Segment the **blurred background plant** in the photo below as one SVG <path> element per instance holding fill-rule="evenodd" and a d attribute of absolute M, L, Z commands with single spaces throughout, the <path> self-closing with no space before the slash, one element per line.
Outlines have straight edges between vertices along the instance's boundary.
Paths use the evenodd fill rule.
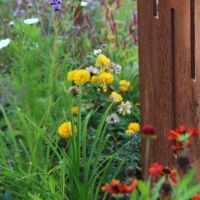
<path fill-rule="evenodd" d="M 127 165 L 134 166 L 139 176 L 140 168 L 140 137 L 138 133 L 131 136 L 124 134 L 129 122 L 140 122 L 139 106 L 137 28 L 136 2 L 132 0 L 112 0 L 108 1 L 102 0 L 90 0 L 82 2 L 77 0 L 56 1 L 38 0 L 0 0 L 0 39 L 10 38 L 11 42 L 8 47 L 0 49 L 0 103 L 1 107 L 0 116 L 1 147 L 0 152 L 1 157 L 0 166 L 0 190 L 4 199 L 63 199 L 72 198 L 68 188 L 69 182 L 69 160 L 66 152 L 62 149 L 66 144 L 66 140 L 61 139 L 57 133 L 57 129 L 66 117 L 68 104 L 67 100 L 69 96 L 67 92 L 70 84 L 66 79 L 67 72 L 73 69 L 87 67 L 94 64 L 96 57 L 93 51 L 99 49 L 113 61 L 123 67 L 117 77 L 113 87 L 118 88 L 119 80 L 128 80 L 131 84 L 131 88 L 125 98 L 131 102 L 132 108 L 131 114 L 127 116 L 120 116 L 120 122 L 117 126 L 112 124 L 107 125 L 106 135 L 109 139 L 97 163 L 103 163 L 108 156 L 112 156 L 112 161 L 109 165 L 109 174 L 104 175 L 105 182 L 115 175 L 123 181 L 123 172 Z M 83 94 L 82 118 L 84 123 L 90 110 L 100 108 L 92 117 L 88 126 L 89 137 L 87 137 L 88 144 L 87 148 L 91 148 L 95 139 L 95 131 L 107 106 L 107 97 L 103 92 L 99 92 L 94 88 L 89 87 Z M 99 183 L 103 181 L 98 176 L 96 185 L 93 189 L 101 199 Z M 83 180 L 79 179 L 79 193 L 82 189 L 81 185 Z M 54 2 L 61 4 L 56 6 Z M 82 170 L 82 163 L 79 169 Z M 94 196 L 89 197 L 94 200 Z"/>

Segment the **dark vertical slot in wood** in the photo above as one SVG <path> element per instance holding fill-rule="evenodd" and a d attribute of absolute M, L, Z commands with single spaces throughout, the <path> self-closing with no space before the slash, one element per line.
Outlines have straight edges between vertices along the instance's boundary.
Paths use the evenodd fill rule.
<path fill-rule="evenodd" d="M 159 0 L 153 0 L 153 14 L 155 18 L 159 18 Z"/>
<path fill-rule="evenodd" d="M 191 19 L 191 79 L 193 79 L 194 80 L 196 76 L 195 61 L 195 0 L 191 0 L 190 2 L 191 2 L 190 9 L 191 17 L 190 15 Z"/>
<path fill-rule="evenodd" d="M 171 71 L 172 75 L 172 107 L 172 111 L 173 128 L 177 127 L 176 126 L 176 20 L 176 16 L 175 9 L 171 8 L 171 49 L 172 67 Z"/>

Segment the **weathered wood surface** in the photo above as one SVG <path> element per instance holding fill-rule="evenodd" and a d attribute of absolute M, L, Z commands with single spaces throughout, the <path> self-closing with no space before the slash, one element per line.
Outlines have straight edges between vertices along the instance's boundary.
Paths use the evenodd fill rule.
<path fill-rule="evenodd" d="M 185 124 L 189 127 L 196 127 L 200 128 L 200 0 L 138 0 L 139 20 L 139 42 L 140 74 L 141 106 L 142 124 L 150 124 L 156 126 L 159 132 L 158 139 L 153 143 L 150 155 L 150 162 L 157 161 L 167 165 L 172 165 L 174 160 L 172 154 L 169 149 L 169 143 L 166 138 L 168 130 L 176 127 L 181 124 Z M 196 137 L 192 151 L 192 157 L 198 170 L 198 177 L 200 180 L 200 140 Z M 143 156 L 145 150 L 143 144 Z"/>

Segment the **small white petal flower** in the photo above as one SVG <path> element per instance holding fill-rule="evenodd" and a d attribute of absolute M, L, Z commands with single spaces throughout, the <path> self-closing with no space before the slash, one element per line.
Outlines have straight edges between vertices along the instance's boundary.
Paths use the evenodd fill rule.
<path fill-rule="evenodd" d="M 116 113 L 113 113 L 107 117 L 106 120 L 107 123 L 110 124 L 114 125 L 119 123 L 120 122 L 120 118 L 119 117 Z"/>
<path fill-rule="evenodd" d="M 10 21 L 8 24 L 8 25 L 13 26 L 14 25 L 14 21 Z"/>
<path fill-rule="evenodd" d="M 131 101 L 127 101 L 124 103 L 123 101 L 118 107 L 118 113 L 123 115 L 127 115 L 131 113 L 131 110 L 132 106 L 130 102 Z"/>
<path fill-rule="evenodd" d="M 0 40 L 0 49 L 1 49 L 8 46 L 10 44 L 11 40 L 8 38 L 6 39 Z"/>
<path fill-rule="evenodd" d="M 92 74 L 96 75 L 100 72 L 99 71 L 96 67 L 90 66 L 85 69 Z"/>
<path fill-rule="evenodd" d="M 95 48 L 94 53 L 95 56 L 102 53 L 102 50 L 100 49 L 96 49 Z"/>
<path fill-rule="evenodd" d="M 110 71 L 113 73 L 119 74 L 121 72 L 121 68 L 123 68 L 118 64 L 116 64 L 112 62 L 111 64 Z"/>
<path fill-rule="evenodd" d="M 24 23 L 29 25 L 38 23 L 39 21 L 39 19 L 37 18 L 29 18 L 31 19 L 26 19 L 25 18 Z"/>
<path fill-rule="evenodd" d="M 81 1 L 80 5 L 83 7 L 87 6 L 88 3 L 85 1 Z"/>

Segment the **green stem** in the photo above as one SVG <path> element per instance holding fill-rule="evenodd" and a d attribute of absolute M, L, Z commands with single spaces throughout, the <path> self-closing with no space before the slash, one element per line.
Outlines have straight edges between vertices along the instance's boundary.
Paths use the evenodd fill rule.
<path fill-rule="evenodd" d="M 147 136 L 146 141 L 145 155 L 145 159 L 144 174 L 144 179 L 147 179 L 148 172 L 149 160 L 149 154 L 150 148 L 151 138 Z"/>

